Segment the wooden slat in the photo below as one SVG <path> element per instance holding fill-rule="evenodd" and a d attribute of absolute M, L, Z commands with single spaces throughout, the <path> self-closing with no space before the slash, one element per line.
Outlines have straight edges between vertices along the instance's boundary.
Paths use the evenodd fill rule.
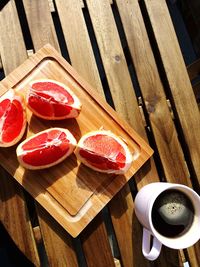
<path fill-rule="evenodd" d="M 71 63 L 76 70 L 83 76 L 85 80 L 89 82 L 92 86 L 96 88 L 99 93 L 103 95 L 103 90 L 99 75 L 91 45 L 87 29 L 83 15 L 82 11 L 82 7 L 80 1 L 68 0 L 62 1 L 64 0 L 55 0 L 64 35 L 67 42 L 67 46 L 70 57 Z"/>
<path fill-rule="evenodd" d="M 40 244 L 42 241 L 42 237 L 41 233 L 40 228 L 39 226 L 35 226 L 33 229 L 34 237 L 36 241 L 37 244 Z"/>
<path fill-rule="evenodd" d="M 44 1 L 37 0 L 31 1 L 33 0 L 23 0 L 23 2 L 27 19 L 31 35 L 35 50 L 36 51 L 46 44 L 49 43 L 53 46 L 59 51 L 61 51 L 60 50 L 54 26 L 50 11 L 49 6 L 48 0 L 42 0 Z"/>
<path fill-rule="evenodd" d="M 10 0 L 4 7 L 0 12 L 0 52 L 1 56 L 2 64 L 6 73 L 6 74 L 10 73 L 13 69 L 22 63 L 27 57 L 25 45 L 23 41 L 23 38 L 18 18 L 16 9 L 15 4 L 13 0 Z"/>
<path fill-rule="evenodd" d="M 191 247 L 187 249 L 189 259 L 188 260 L 190 264 L 191 267 L 194 267 L 199 266 L 200 258 L 200 242 L 198 242 L 198 243 Z"/>
<path fill-rule="evenodd" d="M 92 53 L 87 51 L 91 51 L 91 49 L 89 43 L 89 38 L 84 28 L 85 26 L 83 19 L 79 21 L 77 18 L 78 24 L 78 29 L 84 30 L 85 34 L 85 38 L 79 40 L 79 37 L 75 42 L 75 48 L 73 45 L 70 51 L 70 48 L 69 51 L 70 58 L 73 59 L 73 54 L 76 59 L 77 55 L 77 51 L 79 51 L 79 47 L 81 43 L 82 45 L 82 53 L 78 58 L 79 62 L 77 62 L 77 59 L 73 60 L 72 60 L 72 64 L 76 66 L 81 74 L 82 71 L 84 74 L 83 78 L 93 81 L 93 80 L 95 81 L 93 85 L 97 87 L 95 88 L 100 88 L 101 86 L 99 79 L 98 72 L 97 74 L 97 69 L 94 62 L 94 58 L 92 57 Z M 50 258 L 52 258 L 53 257 L 55 251 L 56 250 L 52 251 L 51 247 L 46 246 L 47 253 Z M 86 68 L 84 64 L 81 64 L 81 67 L 79 67 L 79 63 L 82 56 L 88 64 L 89 61 L 89 68 Z M 40 224 L 43 232 L 46 232 L 46 228 L 42 218 L 40 216 Z M 109 245 L 107 239 L 102 236 L 101 235 L 102 243 L 103 243 L 105 247 Z M 61 11 L 60 11 L 59 7 L 60 7 L 59 3 L 56 3 L 59 5 L 57 7 L 59 12 L 63 12 L 62 11 L 62 7 L 65 11 L 66 9 L 65 4 L 63 8 L 61 5 Z M 90 240 L 86 241 L 85 239 L 86 248 L 84 249 L 87 250 L 87 247 L 90 247 Z M 92 234 L 93 238 L 100 238 L 96 232 Z M 45 244 L 48 244 L 48 239 L 47 241 L 48 234 L 44 236 Z M 60 18 L 62 24 L 64 23 L 63 20 L 64 19 L 66 20 L 67 17 L 62 18 L 62 14 Z M 110 252 L 108 259 L 109 257 L 110 261 L 114 258 L 112 256 Z M 91 245 L 96 247 L 98 251 L 98 244 L 94 244 L 92 243 Z M 49 230 L 49 234 L 51 237 L 54 233 Z M 77 35 L 69 35 L 73 38 Z M 64 248 L 60 251 L 64 252 L 66 248 Z M 106 254 L 102 251 L 102 256 Z M 73 27 L 69 28 L 73 31 Z M 31 34 L 32 36 L 32 31 L 30 28 Z M 96 73 L 94 74 L 94 69 Z M 67 20 L 68 22 L 71 20 Z M 96 78 L 94 79 L 94 75 Z M 99 91 L 101 90 L 103 89 L 99 89 Z M 61 244 L 58 245 L 61 246 Z M 96 257 L 95 260 L 97 260 Z M 86 47 L 85 45 L 86 42 Z"/>
<path fill-rule="evenodd" d="M 55 8 L 53 0 L 48 0 L 49 8 L 51 12 L 55 12 Z"/>
<path fill-rule="evenodd" d="M 72 267 L 77 266 L 77 262 L 74 249 L 71 241 L 71 237 L 66 233 L 65 235 L 63 229 L 59 226 L 56 227 L 63 233 L 65 238 L 63 240 L 54 226 L 58 224 L 52 219 L 50 215 L 41 208 L 40 205 L 36 204 L 37 208 L 39 221 L 43 239 L 50 266 L 68 266 Z M 23 0 L 25 10 L 28 22 L 31 35 L 33 41 L 34 49 L 37 50 L 46 44 L 47 42 L 54 46 L 59 52 L 60 50 L 54 26 L 49 9 L 48 2 L 47 0 L 43 1 L 35 1 Z M 36 24 L 35 20 L 36 16 L 38 18 Z M 41 33 L 41 29 L 43 29 L 43 36 Z M 59 257 L 57 256 L 59 252 Z"/>
<path fill-rule="evenodd" d="M 114 104 L 116 109 L 121 116 L 128 121 L 133 128 L 138 131 L 143 138 L 147 139 L 137 101 L 131 81 L 125 59 L 113 17 L 110 5 L 108 1 L 86 1 L 89 11 L 94 29 L 104 67 L 106 73 Z M 132 215 L 134 208 L 132 198 L 126 196 L 130 194 L 130 190 L 127 184 L 120 192 L 117 197 L 112 200 L 110 205 L 110 209 L 113 223 L 121 254 L 122 261 L 125 267 L 132 266 L 137 262 L 133 252 L 133 247 L 137 242 L 137 235 L 141 236 L 141 231 L 135 232 L 134 230 L 134 239 L 131 238 L 133 229 L 132 228 Z M 153 160 L 149 161 L 145 167 L 135 175 L 135 179 L 138 181 L 138 189 L 149 182 L 159 181 L 158 174 L 157 174 Z M 140 266 L 145 266 L 145 262 L 144 257 L 140 257 Z M 120 214 L 116 219 L 115 214 Z"/>
<path fill-rule="evenodd" d="M 44 242 L 48 258 L 49 264 L 49 266 L 53 266 L 51 267 L 57 266 L 74 267 L 78 267 L 78 264 L 75 252 L 73 248 L 72 241 L 72 240 L 67 232 L 50 216 L 49 215 L 42 207 L 38 205 L 38 209 L 37 210 L 39 217 L 39 219 L 42 235 Z"/>
<path fill-rule="evenodd" d="M 114 259 L 115 265 L 115 267 L 121 267 L 121 264 L 119 260 L 118 259 Z"/>
<path fill-rule="evenodd" d="M 83 248 L 84 253 L 88 267 L 107 267 L 107 266 L 111 267 L 115 267 L 114 259 L 112 256 L 111 249 L 109 243 L 108 238 L 104 224 L 101 216 L 97 216 L 90 224 L 82 233 L 81 236 Z"/>
<path fill-rule="evenodd" d="M 198 107 L 195 98 L 187 72 L 177 39 L 171 20 L 165 0 L 160 1 L 152 0 L 145 0 L 146 7 L 152 26 L 154 34 L 160 54 L 165 71 L 166 76 L 168 81 L 175 106 L 185 139 L 192 165 L 198 181 L 200 184 L 200 119 Z M 160 29 L 162 29 L 162 33 L 166 34 L 160 34 Z M 168 48 L 170 43 L 170 49 Z"/>
<path fill-rule="evenodd" d="M 133 267 L 136 262 L 136 258 L 134 258 L 134 240 L 135 236 L 133 237 L 132 233 L 134 231 L 132 221 L 134 213 L 134 209 L 132 196 L 130 190 L 129 186 L 125 186 L 111 201 L 109 205 L 109 209 L 111 214 L 112 221 L 116 235 L 121 256 L 121 259 L 123 263 L 123 266 L 131 267 L 132 265 Z M 141 258 L 141 263 L 140 261 L 141 266 L 145 266 L 143 258 L 139 257 Z M 141 234 L 140 230 L 136 233 Z M 117 206 L 118 208 L 115 207 Z"/>
<path fill-rule="evenodd" d="M 97 68 L 91 46 L 87 30 L 81 8 L 83 7 L 76 1 L 70 1 L 68 0 L 64 2 L 62 1 L 56 0 L 56 3 L 63 31 L 67 44 L 69 54 L 72 64 L 76 69 L 83 77 L 85 79 L 102 95 L 104 95 Z M 113 266 L 113 258 L 108 241 L 107 235 L 105 231 L 105 227 L 100 214 L 95 220 L 98 224 L 95 231 L 93 231 L 94 223 L 88 226 L 85 230 L 83 238 L 83 248 L 86 256 L 86 260 L 89 266 Z"/>
<path fill-rule="evenodd" d="M 191 85 L 183 59 L 174 30 L 165 1 L 157 1 L 153 0 L 151 1 L 145 0 L 145 4 L 147 9 L 154 33 L 168 81 L 182 128 L 190 155 L 194 170 L 195 170 L 198 181 L 199 181 L 200 173 L 200 121 L 199 112 L 195 98 L 192 89 Z M 197 248 L 199 248 L 199 241 L 196 245 L 190 248 L 189 253 L 194 256 L 189 258 L 192 266 L 196 266 L 197 258 L 198 260 Z M 162 29 L 164 34 L 160 34 L 160 29 Z M 171 45 L 169 50 L 169 44 Z"/>
<path fill-rule="evenodd" d="M 129 123 L 140 135 L 142 137 L 147 141 L 147 136 L 144 128 L 142 119 L 137 100 L 131 80 L 123 51 L 117 31 L 115 23 L 109 3 L 107 0 L 98 0 L 94 2 L 89 0 L 87 2 L 87 3 L 97 40 L 105 71 L 107 77 L 115 108 L 119 115 Z M 158 179 L 155 168 L 153 163 L 149 166 L 153 174 L 154 179 Z M 147 183 L 147 179 L 143 182 L 140 177 L 137 181 L 140 187 Z M 149 176 L 149 181 L 151 181 L 151 175 L 147 171 L 146 175 Z"/>
<path fill-rule="evenodd" d="M 35 266 L 40 266 L 39 258 L 33 233 L 30 221 L 29 216 L 25 202 L 23 192 L 18 184 L 0 167 L 0 204 L 1 210 L 0 219 L 9 235 L 17 246 L 26 256 L 29 260 L 35 264 Z"/>
<path fill-rule="evenodd" d="M 88 0 L 86 2 L 88 7 L 95 33 L 104 67 L 110 89 L 113 99 L 116 110 L 125 120 L 129 122 L 131 126 L 139 125 L 142 132 L 143 130 L 142 136 L 144 136 L 144 129 L 142 124 L 141 117 L 138 107 L 134 105 L 134 101 L 136 104 L 137 102 L 126 62 L 120 42 L 112 12 L 111 8 L 108 1 L 109 0 L 95 1 Z"/>
<path fill-rule="evenodd" d="M 79 0 L 81 8 L 84 8 L 85 6 L 83 0 Z"/>
<path fill-rule="evenodd" d="M 10 176 L 8 176 L 1 168 L 1 180 L 0 178 L 1 187 L 0 195 L 1 201 L 1 221 L 4 225 L 6 229 L 18 247 L 35 265 L 35 266 L 39 266 L 39 258 L 34 238 L 33 233 L 24 198 L 23 193 L 19 185 L 14 182 Z M 16 9 L 15 4 L 13 0 L 10 0 L 4 7 L 0 12 L 0 51 L 3 67 L 6 75 L 12 71 L 16 67 L 25 60 L 27 56 L 25 46 L 24 44 Z"/>
<path fill-rule="evenodd" d="M 121 17 L 130 51 L 131 55 L 133 61 L 146 108 L 149 115 L 149 119 L 161 160 L 166 177 L 169 182 L 173 182 L 182 183 L 191 186 L 190 176 L 188 178 L 188 171 L 185 165 L 184 155 L 180 145 L 174 124 L 169 110 L 164 91 L 159 75 L 158 71 L 145 27 L 139 5 L 138 0 L 130 0 L 126 1 L 120 0 L 116 0 L 119 12 Z"/>

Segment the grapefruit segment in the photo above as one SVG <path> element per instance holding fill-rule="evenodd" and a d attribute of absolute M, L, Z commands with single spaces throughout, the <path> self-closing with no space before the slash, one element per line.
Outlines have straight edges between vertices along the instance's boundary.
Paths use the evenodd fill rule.
<path fill-rule="evenodd" d="M 51 128 L 46 130 L 45 130 L 34 135 L 24 141 L 18 146 L 16 151 L 18 160 L 21 165 L 27 169 L 42 169 L 50 167 L 55 165 L 59 163 L 65 159 L 73 152 L 77 142 L 73 135 L 66 129 L 60 128 Z"/>
<path fill-rule="evenodd" d="M 121 174 L 125 173 L 130 167 L 133 160 L 133 157 L 126 144 L 122 139 L 114 134 L 110 131 L 101 130 L 99 131 L 93 131 L 83 135 L 79 142 L 75 151 L 76 157 L 77 155 L 78 160 L 87 166 L 95 170 L 100 172 Z"/>
<path fill-rule="evenodd" d="M 0 147 L 9 147 L 15 145 L 22 137 L 25 131 L 27 122 L 26 119 L 26 112 L 25 105 L 23 97 L 19 94 L 16 93 L 13 89 L 9 89 L 5 94 L 0 97 Z"/>
<path fill-rule="evenodd" d="M 37 116 L 44 119 L 51 120 L 58 120 L 70 118 L 76 118 L 79 114 L 81 109 L 81 105 L 80 101 L 76 95 L 72 92 L 70 88 L 63 84 L 57 81 L 48 79 L 44 79 L 42 80 L 36 80 L 30 83 L 30 87 L 27 96 L 27 105 L 32 112 Z"/>

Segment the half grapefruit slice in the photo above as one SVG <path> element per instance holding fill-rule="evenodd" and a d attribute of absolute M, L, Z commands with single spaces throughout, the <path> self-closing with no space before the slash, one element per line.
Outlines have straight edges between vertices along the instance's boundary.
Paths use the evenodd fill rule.
<path fill-rule="evenodd" d="M 22 137 L 25 131 L 26 127 L 27 120 L 26 119 L 26 114 L 25 103 L 23 97 L 15 92 L 13 89 L 9 89 L 7 92 L 0 97 L 0 147 L 9 147 L 15 145 Z"/>
<path fill-rule="evenodd" d="M 37 116 L 44 119 L 51 120 L 58 120 L 70 118 L 75 118 L 78 116 L 81 109 L 81 105 L 80 101 L 76 95 L 71 91 L 69 87 L 57 81 L 48 79 L 41 80 L 36 80 L 30 83 L 30 87 L 27 96 L 27 105 L 32 112 Z"/>
<path fill-rule="evenodd" d="M 16 151 L 18 160 L 21 165 L 25 168 L 34 170 L 47 168 L 55 165 L 59 163 L 65 159 L 73 152 L 75 147 L 77 143 L 74 137 L 67 129 L 59 128 L 51 128 L 40 132 L 32 136 L 24 141 L 18 146 Z"/>
<path fill-rule="evenodd" d="M 110 131 L 101 130 L 99 131 L 93 131 L 88 133 L 83 136 L 78 143 L 75 153 L 79 161 L 96 171 L 107 173 L 111 173 L 122 174 L 126 172 L 130 167 L 133 160 L 133 157 L 126 144 L 122 139 L 114 134 Z"/>

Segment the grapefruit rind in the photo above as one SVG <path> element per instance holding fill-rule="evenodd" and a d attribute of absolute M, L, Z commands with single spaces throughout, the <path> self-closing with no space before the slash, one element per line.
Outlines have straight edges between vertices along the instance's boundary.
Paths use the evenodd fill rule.
<path fill-rule="evenodd" d="M 30 81 L 30 85 L 26 98 L 27 106 L 32 112 L 36 116 L 46 120 L 61 120 L 65 119 L 74 118 L 78 117 L 82 107 L 82 105 L 79 99 L 71 89 L 66 85 L 60 82 L 50 79 L 38 79 L 40 80 L 35 80 L 31 82 Z M 29 100 L 30 96 L 36 96 L 37 98 L 37 90 L 32 88 L 34 84 L 39 83 L 53 83 L 61 87 L 69 93 L 73 98 L 74 102 L 70 104 L 65 103 L 63 100 L 57 100 L 59 105 L 64 105 L 71 108 L 71 112 L 63 116 L 55 116 L 53 115 L 49 117 L 41 114 L 35 109 L 32 107 Z M 55 94 L 50 95 L 52 94 L 51 93 L 49 89 L 46 93 L 50 96 L 54 98 L 56 97 Z M 53 106 L 52 107 L 52 113 L 54 113 Z M 47 102 L 49 102 L 45 99 L 42 99 Z"/>
<path fill-rule="evenodd" d="M 126 143 L 119 137 L 110 131 L 106 130 L 101 130 L 99 131 L 92 131 L 83 135 L 81 139 L 80 139 L 74 152 L 78 160 L 85 165 L 90 168 L 96 171 L 104 173 L 109 173 L 122 174 L 126 173 L 131 166 L 133 161 L 134 160 L 135 160 L 138 154 L 137 151 L 133 156 L 129 149 Z M 84 147 L 84 141 L 88 138 L 92 136 L 99 135 L 104 135 L 109 136 L 111 137 L 119 143 L 123 148 L 125 152 L 126 159 L 124 163 L 124 167 L 121 168 L 116 170 L 117 169 L 101 169 L 90 164 L 85 158 L 81 156 L 80 152 L 83 150 L 94 155 L 98 155 L 95 151 L 89 150 L 88 149 Z M 109 162 L 113 163 L 117 162 L 115 160 L 109 157 L 105 157 Z M 99 156 L 103 156 L 101 155 L 99 153 Z"/>
<path fill-rule="evenodd" d="M 15 92 L 15 90 L 11 88 L 4 94 L 0 97 L 0 103 L 7 99 L 11 101 L 10 102 L 9 106 L 12 102 L 14 105 L 14 101 L 18 101 L 17 102 L 21 107 L 22 113 L 22 120 L 23 120 L 21 128 L 19 133 L 12 141 L 8 142 L 4 140 L 3 141 L 3 136 L 5 133 L 3 128 L 6 121 L 6 119 L 9 115 L 9 111 L 10 106 L 7 107 L 1 117 L 0 122 L 0 147 L 10 147 L 16 144 L 20 141 L 23 136 L 26 129 L 27 122 L 26 115 L 26 108 L 24 99 L 22 95 Z M 17 114 L 15 114 L 15 119 L 17 116 Z M 17 123 L 16 126 L 18 126 Z M 13 128 L 12 131 L 13 133 Z"/>
<path fill-rule="evenodd" d="M 40 132 L 31 136 L 18 145 L 18 146 L 16 150 L 17 158 L 21 166 L 22 166 L 26 169 L 34 170 L 45 169 L 56 165 L 60 163 L 66 159 L 66 158 L 72 154 L 77 144 L 77 141 L 69 130 L 62 128 L 53 127 L 53 128 L 48 129 Z M 69 148 L 65 154 L 60 158 L 56 161 L 50 164 L 44 165 L 36 166 L 29 164 L 26 163 L 23 159 L 24 156 L 27 155 L 28 152 L 24 150 L 23 151 L 23 146 L 29 141 L 38 136 L 44 133 L 47 133 L 51 131 L 52 130 L 57 130 L 66 134 L 66 137 L 69 141 Z"/>

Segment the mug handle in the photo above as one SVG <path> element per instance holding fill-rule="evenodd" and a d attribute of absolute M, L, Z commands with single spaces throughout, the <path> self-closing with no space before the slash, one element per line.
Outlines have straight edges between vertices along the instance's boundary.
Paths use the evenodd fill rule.
<path fill-rule="evenodd" d="M 152 235 L 150 231 L 145 228 L 143 228 L 143 232 L 142 247 L 142 252 L 145 258 L 146 258 L 151 261 L 152 261 L 158 258 L 159 255 L 161 250 L 162 244 L 154 235 L 153 238 L 153 243 L 151 249 L 150 247 L 151 237 Z"/>

